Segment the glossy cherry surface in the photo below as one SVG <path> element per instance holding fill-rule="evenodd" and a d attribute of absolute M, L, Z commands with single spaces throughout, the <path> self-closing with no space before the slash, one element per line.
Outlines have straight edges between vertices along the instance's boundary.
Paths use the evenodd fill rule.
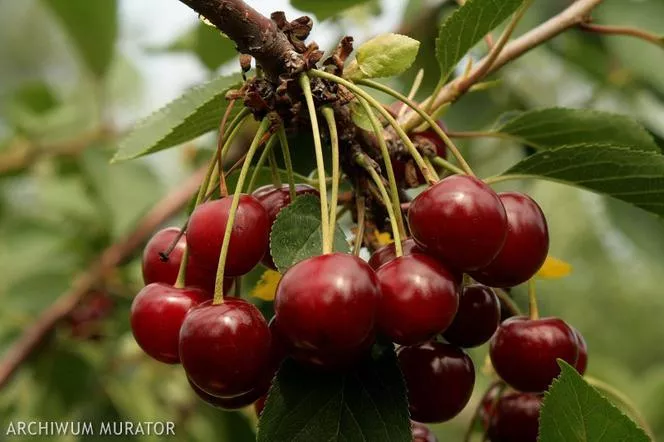
<path fill-rule="evenodd" d="M 396 255 L 395 247 L 394 243 L 390 243 L 376 250 L 371 256 L 369 260 L 369 264 L 374 270 L 378 270 L 382 265 L 395 259 Z M 414 254 L 412 253 L 424 253 L 424 249 L 419 247 L 411 237 L 402 241 L 403 256 Z"/>
<path fill-rule="evenodd" d="M 489 265 L 471 274 L 474 279 L 486 285 L 494 287 L 511 287 L 528 281 L 540 268 L 547 257 L 549 246 L 549 237 L 546 219 L 539 205 L 531 198 L 523 193 L 515 192 L 507 192 L 498 194 L 507 214 L 507 235 L 505 243 L 498 254 Z"/>
<path fill-rule="evenodd" d="M 575 334 L 569 325 L 561 319 L 552 317 L 537 319 L 531 319 L 524 317 L 512 317 L 501 324 L 491 340 L 490 355 L 496 373 L 506 382 L 515 389 L 526 392 L 541 392 L 546 390 L 555 377 L 559 375 L 560 369 L 556 360 L 563 359 L 571 365 L 575 365 L 578 357 L 578 346 Z"/>
<path fill-rule="evenodd" d="M 144 287 L 133 300 L 130 312 L 130 321 L 132 332 L 137 343 L 148 355 L 162 362 L 173 364 L 181 362 L 178 347 L 180 329 L 187 313 L 192 308 L 209 299 L 209 294 L 199 289 L 187 288 L 183 289 L 160 283 L 153 283 Z"/>
<path fill-rule="evenodd" d="M 438 342 L 429 342 L 418 346 L 402 347 L 397 351 L 398 359 L 407 387 L 410 412 L 413 420 L 426 423 L 443 422 L 448 420 L 459 414 L 468 402 L 471 396 L 475 379 L 475 373 L 472 361 L 468 355 L 460 349 L 451 345 Z"/>
<path fill-rule="evenodd" d="M 246 393 L 236 396 L 228 398 L 212 395 L 199 388 L 189 378 L 188 380 L 190 386 L 197 396 L 205 402 L 214 407 L 226 410 L 237 410 L 256 403 L 263 397 L 266 395 L 270 385 L 268 384 L 257 387 Z"/>
<path fill-rule="evenodd" d="M 458 311 L 452 323 L 443 333 L 443 337 L 450 343 L 465 348 L 472 348 L 485 343 L 492 337 L 500 322 L 500 304 L 494 291 L 490 288 L 480 284 L 473 284 L 463 287 L 461 292 Z"/>
<path fill-rule="evenodd" d="M 507 232 L 507 217 L 502 204 L 496 193 L 479 179 L 468 176 L 455 175 L 446 178 L 422 192 L 411 203 L 408 216 L 411 232 L 415 241 L 429 253 L 435 256 L 451 267 L 463 271 L 475 270 L 486 266 L 495 258 L 504 244 Z"/>
<path fill-rule="evenodd" d="M 301 350 L 314 355 L 353 353 L 364 346 L 373 333 L 377 306 L 380 295 L 377 277 L 369 265 L 359 258 L 348 254 L 334 253 L 314 257 L 301 261 L 286 271 L 277 288 L 275 299 L 275 316 L 279 329 L 292 350 Z"/>
<path fill-rule="evenodd" d="M 428 426 L 419 422 L 411 421 L 412 442 L 438 442 L 438 440 L 434 433 L 430 430 Z"/>
<path fill-rule="evenodd" d="M 208 301 L 189 311 L 184 321 L 180 332 L 179 347 L 182 364 L 189 378 L 200 388 L 209 394 L 226 397 L 230 397 L 245 394 L 263 383 L 265 372 L 270 368 L 271 337 L 267 323 L 257 308 L 243 300 L 235 298 L 226 298 L 223 303 L 215 305 Z"/>
<path fill-rule="evenodd" d="M 403 345 L 414 345 L 430 339 L 445 330 L 452 322 L 456 314 L 459 302 L 458 287 L 453 274 L 435 259 L 423 254 L 416 253 L 411 255 L 399 257 L 381 266 L 377 272 L 382 296 L 380 298 L 377 319 L 379 331 L 396 343 Z"/>
<path fill-rule="evenodd" d="M 257 199 L 248 195 L 241 195 L 231 235 L 225 267 L 225 276 L 240 276 L 249 272 L 263 257 L 268 247 L 270 226 L 266 210 Z M 187 236 L 191 257 L 199 264 L 216 271 L 218 260 L 229 215 L 232 197 L 227 197 L 199 205 L 193 212 L 190 218 Z"/>
<path fill-rule="evenodd" d="M 576 370 L 582 375 L 586 373 L 588 361 L 588 351 L 587 344 L 584 338 L 578 330 L 574 327 L 570 326 L 574 332 L 577 342 L 578 350 L 579 352 L 577 361 L 575 365 Z"/>
<path fill-rule="evenodd" d="M 482 416 L 483 425 L 491 442 L 536 442 L 539 428 L 539 417 L 542 404 L 542 399 L 541 395 L 530 393 L 508 392 L 498 399 L 489 395 L 485 400 L 482 406 Z"/>

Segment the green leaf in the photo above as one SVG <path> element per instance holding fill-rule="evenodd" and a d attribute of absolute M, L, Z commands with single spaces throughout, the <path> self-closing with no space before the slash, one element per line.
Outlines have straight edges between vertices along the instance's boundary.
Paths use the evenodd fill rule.
<path fill-rule="evenodd" d="M 373 133 L 373 127 L 369 116 L 364 108 L 357 100 L 353 100 L 350 104 L 351 116 L 353 122 L 359 127 L 366 131 Z"/>
<path fill-rule="evenodd" d="M 467 0 L 464 5 L 454 12 L 441 26 L 436 41 L 436 54 L 441 70 L 441 78 L 446 79 L 465 54 L 472 48 L 485 36 L 515 12 L 522 4 L 524 0 Z"/>
<path fill-rule="evenodd" d="M 278 270 L 283 273 L 290 267 L 300 261 L 310 257 L 320 255 L 322 251 L 322 241 L 320 205 L 320 199 L 311 195 L 298 196 L 288 207 L 281 210 L 272 228 L 270 244 L 271 252 Z M 333 250 L 343 252 L 349 252 L 349 247 L 342 230 L 336 226 Z"/>
<path fill-rule="evenodd" d="M 116 0 L 44 0 L 62 23 L 77 49 L 83 61 L 94 75 L 102 77 L 107 71 L 113 57 L 115 43 L 118 32 L 118 9 Z"/>
<path fill-rule="evenodd" d="M 175 100 L 137 124 L 133 130 L 120 142 L 118 151 L 113 159 L 114 162 L 132 159 L 162 150 L 182 143 L 197 137 L 217 128 L 227 102 L 225 96 L 229 90 L 240 86 L 241 76 L 237 75 L 219 77 L 209 82 L 191 89 Z M 236 106 L 230 116 L 231 120 L 240 111 L 241 106 Z"/>
<path fill-rule="evenodd" d="M 649 441 L 647 435 L 633 422 L 584 380 L 573 367 L 563 361 L 558 360 L 562 371 L 560 376 L 555 380 L 545 396 L 540 418 L 539 442 L 581 442 L 600 441 L 604 442 Z"/>
<path fill-rule="evenodd" d="M 339 14 L 349 8 L 366 3 L 370 0 L 327 0 L 323 1 L 317 0 L 291 0 L 291 5 L 295 8 L 302 11 L 314 14 L 318 20 L 322 21 Z"/>
<path fill-rule="evenodd" d="M 659 152 L 659 148 L 651 136 L 640 124 L 626 116 L 593 110 L 580 109 L 550 108 L 525 112 L 519 114 L 502 124 L 494 131 L 506 134 L 519 139 L 529 145 L 539 148 L 548 149 L 568 145 L 584 144 L 588 143 L 597 144 L 609 144 L 632 148 L 638 150 Z"/>
<path fill-rule="evenodd" d="M 364 43 L 358 48 L 357 53 L 356 60 L 352 62 L 346 70 L 346 77 L 355 81 L 365 78 L 374 78 L 389 77 L 401 74 L 409 68 L 414 62 L 418 52 L 420 44 L 418 41 L 404 35 L 388 33 L 380 35 Z"/>
<path fill-rule="evenodd" d="M 257 442 L 357 441 L 368 442 L 410 442 L 412 438 L 409 421 L 405 385 L 392 348 L 383 348 L 377 351 L 373 359 L 369 359 L 348 373 L 324 373 L 303 367 L 289 359 L 283 363 L 274 381 L 259 423 Z"/>
<path fill-rule="evenodd" d="M 608 195 L 636 206 L 660 216 L 664 216 L 664 156 L 659 153 L 634 150 L 628 147 L 589 144 L 591 145 L 565 146 L 539 152 L 525 159 L 508 170 L 504 175 L 520 175 L 546 179 L 582 187 L 598 193 Z"/>

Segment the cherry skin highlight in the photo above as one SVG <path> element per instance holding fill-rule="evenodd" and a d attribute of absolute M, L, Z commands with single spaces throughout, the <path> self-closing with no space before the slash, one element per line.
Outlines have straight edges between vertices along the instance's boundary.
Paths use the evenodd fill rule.
<path fill-rule="evenodd" d="M 377 272 L 382 296 L 380 298 L 377 319 L 379 331 L 399 345 L 414 345 L 425 341 L 444 331 L 452 322 L 456 314 L 459 302 L 458 289 L 454 276 L 442 264 L 427 255 L 415 253 L 411 255 L 399 257 L 383 265 Z"/>
<path fill-rule="evenodd" d="M 267 212 L 257 199 L 248 195 L 241 195 L 230 239 L 229 247 L 225 265 L 225 276 L 240 276 L 249 272 L 263 257 L 268 247 L 270 226 Z M 232 200 L 230 196 L 198 205 L 190 217 L 187 237 L 191 257 L 201 265 L 205 265 L 210 269 L 216 271 Z"/>
<path fill-rule="evenodd" d="M 497 296 L 491 288 L 478 284 L 471 284 L 463 288 L 461 292 L 458 311 L 452 323 L 442 335 L 447 342 L 463 348 L 471 348 L 484 344 L 492 337 L 500 322 L 500 306 Z"/>
<path fill-rule="evenodd" d="M 302 351 L 311 356 L 325 357 L 330 354 L 354 354 L 363 347 L 373 334 L 376 311 L 380 294 L 377 277 L 369 265 L 358 257 L 340 253 L 334 253 L 306 259 L 294 265 L 283 276 L 277 288 L 275 299 L 275 317 L 280 331 L 292 352 Z"/>
<path fill-rule="evenodd" d="M 560 375 L 560 369 L 556 360 L 561 359 L 574 366 L 578 358 L 578 345 L 575 334 L 571 328 L 565 321 L 555 317 L 536 319 L 531 319 L 524 317 L 512 317 L 501 324 L 491 340 L 490 355 L 496 373 L 507 383 L 515 389 L 525 392 L 541 392 L 547 389 L 556 376 Z"/>
<path fill-rule="evenodd" d="M 412 201 L 408 214 L 409 223 L 412 235 L 419 246 L 451 267 L 465 272 L 475 270 L 486 266 L 497 256 L 505 242 L 507 231 L 507 217 L 503 205 L 495 192 L 479 179 L 468 176 L 455 175 L 446 178 L 425 190 Z"/>
<path fill-rule="evenodd" d="M 546 219 L 539 205 L 531 198 L 523 193 L 515 192 L 507 192 L 498 194 L 507 214 L 507 235 L 505 243 L 499 253 L 489 265 L 471 274 L 474 279 L 486 285 L 494 287 L 510 287 L 518 285 L 527 281 L 535 275 L 546 259 L 549 248 L 549 237 Z"/>
<path fill-rule="evenodd" d="M 148 355 L 159 361 L 170 364 L 180 363 L 180 357 L 178 347 L 180 329 L 187 313 L 192 308 L 209 299 L 209 295 L 200 289 L 188 288 L 176 288 L 170 285 L 159 283 L 153 283 L 144 287 L 133 300 L 130 312 L 130 321 L 132 332 L 137 343 Z"/>
<path fill-rule="evenodd" d="M 271 338 L 267 323 L 258 309 L 245 301 L 237 298 L 226 298 L 223 303 L 215 305 L 208 301 L 189 311 L 180 329 L 179 350 L 183 367 L 188 376 L 200 389 L 215 396 L 230 397 L 246 394 L 263 383 L 266 369 L 270 367 L 271 345 Z"/>
<path fill-rule="evenodd" d="M 451 419 L 460 413 L 468 402 L 471 396 L 475 380 L 475 373 L 473 363 L 469 356 L 460 349 L 449 344 L 432 341 L 418 346 L 402 347 L 397 352 L 398 359 L 407 387 L 411 418 L 419 422 L 428 423 L 443 422 Z"/>

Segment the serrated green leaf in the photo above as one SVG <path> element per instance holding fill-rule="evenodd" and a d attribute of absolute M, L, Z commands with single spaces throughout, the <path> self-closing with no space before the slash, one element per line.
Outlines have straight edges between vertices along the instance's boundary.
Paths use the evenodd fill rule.
<path fill-rule="evenodd" d="M 118 150 L 113 160 L 114 162 L 132 159 L 162 150 L 185 142 L 217 128 L 227 103 L 225 96 L 229 90 L 240 86 L 241 76 L 237 75 L 219 77 L 209 82 L 191 89 L 178 98 L 137 124 L 131 132 L 120 142 Z M 230 116 L 231 120 L 240 111 L 241 106 L 236 106 Z"/>
<path fill-rule="evenodd" d="M 589 442 L 593 441 L 612 442 L 625 442 L 629 441 L 642 442 L 648 442 L 649 438 L 640 428 L 584 380 L 573 367 L 563 361 L 557 361 L 561 367 L 561 374 L 553 383 L 545 396 L 540 417 L 539 442 Z"/>
<path fill-rule="evenodd" d="M 593 144 L 613 144 L 638 150 L 659 152 L 659 148 L 651 136 L 640 124 L 626 116 L 593 110 L 581 109 L 550 108 L 520 113 L 502 124 L 495 131 L 512 136 L 531 146 L 544 149 L 568 145 L 592 143 Z"/>
<path fill-rule="evenodd" d="M 370 0 L 328 0 L 324 1 L 316 0 L 291 0 L 292 6 L 297 9 L 306 12 L 314 14 L 318 20 L 322 21 L 339 14 L 349 8 L 366 3 Z"/>
<path fill-rule="evenodd" d="M 446 79 L 465 54 L 479 42 L 482 38 L 505 20 L 521 6 L 524 0 L 467 0 L 464 5 L 452 14 L 441 26 L 436 41 L 436 55 L 441 69 L 441 78 Z"/>
<path fill-rule="evenodd" d="M 302 367 L 290 359 L 283 363 L 274 381 L 259 424 L 257 442 L 361 441 L 366 442 L 410 442 L 412 438 L 409 421 L 405 385 L 392 348 L 382 348 L 375 357 L 364 362 L 348 373 L 323 373 Z"/>
<path fill-rule="evenodd" d="M 114 48 L 118 30 L 118 9 L 116 0 L 44 0 L 62 23 L 77 49 L 82 59 L 92 73 L 99 77 L 103 76 L 108 69 L 114 54 Z"/>
<path fill-rule="evenodd" d="M 364 108 L 357 100 L 353 100 L 350 104 L 351 116 L 353 122 L 359 127 L 366 131 L 373 132 L 373 127 L 370 120 L 369 116 Z"/>
<path fill-rule="evenodd" d="M 272 228 L 270 242 L 270 249 L 276 266 L 282 274 L 293 265 L 304 259 L 322 254 L 322 241 L 320 205 L 320 199 L 311 195 L 298 196 L 288 207 L 281 210 Z M 349 252 L 349 247 L 342 230 L 336 226 L 333 250 L 341 252 Z"/>
<path fill-rule="evenodd" d="M 546 179 L 574 185 L 617 198 L 660 216 L 664 216 L 664 156 L 658 153 L 634 150 L 628 147 L 620 147 L 609 145 L 579 145 L 561 147 L 539 152 L 525 159 L 507 171 L 505 175 L 520 175 Z"/>
<path fill-rule="evenodd" d="M 390 33 L 380 35 L 362 44 L 357 50 L 356 60 L 346 69 L 346 76 L 350 79 L 355 81 L 366 78 L 374 78 L 389 77 L 401 74 L 409 68 L 414 62 L 418 52 L 420 44 L 418 41 L 404 35 Z"/>

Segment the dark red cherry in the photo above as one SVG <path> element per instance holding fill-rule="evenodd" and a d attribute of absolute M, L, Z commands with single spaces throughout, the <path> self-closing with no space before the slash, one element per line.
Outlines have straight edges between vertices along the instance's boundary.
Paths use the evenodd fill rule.
<path fill-rule="evenodd" d="M 547 257 L 549 246 L 549 238 L 547 225 L 545 217 L 539 205 L 527 195 L 517 192 L 507 192 L 498 194 L 507 214 L 507 235 L 505 243 L 499 253 L 489 265 L 471 274 L 474 279 L 486 285 L 494 287 L 512 287 L 527 281 L 539 270 Z"/>
<path fill-rule="evenodd" d="M 482 405 L 482 417 L 483 425 L 491 442 L 536 442 L 539 428 L 539 417 L 542 404 L 542 399 L 541 395 L 530 393 L 508 392 L 498 399 L 494 396 L 488 395 Z"/>
<path fill-rule="evenodd" d="M 377 272 L 382 296 L 380 298 L 377 317 L 378 330 L 396 343 L 403 345 L 412 345 L 428 340 L 447 329 L 454 319 L 459 304 L 458 289 L 454 275 L 435 259 L 423 254 L 416 253 L 411 255 L 399 257 L 381 266 Z"/>
<path fill-rule="evenodd" d="M 247 195 L 241 195 L 231 235 L 225 269 L 225 276 L 240 276 L 249 272 L 263 257 L 268 247 L 270 225 L 267 213 L 262 205 L 254 197 Z M 190 249 L 190 255 L 200 265 L 205 265 L 210 269 L 216 269 L 231 206 L 232 196 L 198 205 L 191 215 L 187 232 L 187 239 Z"/>
<path fill-rule="evenodd" d="M 579 352 L 577 361 L 575 365 L 576 370 L 582 375 L 586 372 L 588 360 L 588 353 L 587 344 L 584 338 L 578 330 L 574 327 L 570 326 L 574 333 L 576 338 Z"/>
<path fill-rule="evenodd" d="M 461 292 L 458 311 L 452 323 L 442 335 L 450 343 L 465 348 L 476 347 L 488 341 L 497 329 L 500 321 L 500 305 L 497 296 L 491 288 L 478 284 L 473 284 L 464 287 Z"/>
<path fill-rule="evenodd" d="M 411 139 L 422 148 L 430 150 L 440 157 L 447 158 L 447 147 L 444 141 L 436 132 L 433 128 L 429 127 L 426 130 L 412 133 Z M 437 123 L 439 127 L 445 131 L 446 129 L 442 121 L 438 120 Z"/>
<path fill-rule="evenodd" d="M 384 264 L 395 259 L 396 255 L 395 246 L 393 242 L 376 250 L 371 256 L 369 260 L 369 264 L 375 271 Z M 424 250 L 418 246 L 412 238 L 409 238 L 402 241 L 402 245 L 403 255 L 410 255 L 414 253 L 424 253 Z"/>
<path fill-rule="evenodd" d="M 398 350 L 398 360 L 407 386 L 410 412 L 413 420 L 426 423 L 443 422 L 448 420 L 459 414 L 468 402 L 471 396 L 475 379 L 475 373 L 472 361 L 468 355 L 460 349 L 449 344 L 432 341 L 418 346 L 402 347 Z"/>
<path fill-rule="evenodd" d="M 325 356 L 331 354 L 353 354 L 363 347 L 373 333 L 377 306 L 380 295 L 377 277 L 369 265 L 358 257 L 346 254 L 335 253 L 310 258 L 297 263 L 284 274 L 278 285 L 275 298 L 275 315 L 278 327 L 291 349 L 301 350 L 311 355 Z"/>
<path fill-rule="evenodd" d="M 226 397 L 230 397 L 245 394 L 263 383 L 265 372 L 270 366 L 271 338 L 267 323 L 258 309 L 245 301 L 237 298 L 226 298 L 223 303 L 215 305 L 210 302 L 206 302 L 189 311 L 183 323 L 180 331 L 179 348 L 182 364 L 189 378 L 200 388 L 209 394 Z"/>
<path fill-rule="evenodd" d="M 434 433 L 424 424 L 415 421 L 411 421 L 412 442 L 438 442 L 438 440 Z"/>
<path fill-rule="evenodd" d="M 575 334 L 571 328 L 565 321 L 555 317 L 536 319 L 531 319 L 524 317 L 512 317 L 501 324 L 491 340 L 490 355 L 496 373 L 507 383 L 515 389 L 526 392 L 541 392 L 546 390 L 555 377 L 559 375 L 560 369 L 556 360 L 561 359 L 572 365 L 576 364 L 578 356 L 578 345 Z"/>
<path fill-rule="evenodd" d="M 277 189 L 274 185 L 269 185 L 263 186 L 255 190 L 252 194 L 264 207 L 267 212 L 270 226 L 272 226 L 281 210 L 291 203 L 290 190 L 290 186 L 286 184 Z M 306 184 L 295 184 L 295 190 L 296 196 L 309 194 L 317 196 L 320 195 L 318 190 Z M 269 247 L 261 262 L 267 267 L 276 270 L 276 268 L 270 252 Z"/>
<path fill-rule="evenodd" d="M 267 399 L 268 394 L 266 393 L 254 402 L 253 405 L 256 416 L 260 417 L 265 406 Z"/>
<path fill-rule="evenodd" d="M 269 383 L 255 388 L 246 393 L 236 396 L 228 398 L 211 395 L 198 387 L 188 378 L 189 385 L 198 397 L 210 405 L 225 410 L 235 410 L 240 409 L 255 403 L 261 399 L 265 395 L 266 395 L 269 388 Z"/>
<path fill-rule="evenodd" d="M 450 266 L 461 271 L 475 270 L 489 264 L 497 256 L 505 241 L 507 230 L 507 218 L 502 204 L 495 192 L 479 179 L 469 176 L 455 175 L 446 178 L 419 194 L 411 203 L 408 218 L 414 240 L 429 253 L 437 257 Z"/>
<path fill-rule="evenodd" d="M 180 228 L 171 227 L 160 230 L 149 240 L 143 252 L 142 261 L 142 268 L 143 278 L 146 285 L 155 282 L 174 285 L 176 281 L 182 257 L 186 247 L 186 236 L 182 235 L 168 256 L 162 256 L 169 248 L 174 240 L 180 233 Z M 196 259 L 190 256 L 187 263 L 187 269 L 185 277 L 187 286 L 200 288 L 212 294 L 214 290 L 216 271 L 198 263 Z M 231 290 L 233 283 L 233 278 L 226 278 L 224 284 L 225 294 Z"/>
<path fill-rule="evenodd" d="M 130 313 L 130 322 L 132 331 L 136 341 L 145 352 L 153 358 L 165 363 L 173 364 L 181 362 L 178 347 L 180 329 L 187 313 L 190 309 L 209 299 L 209 295 L 200 289 L 188 288 L 176 288 L 170 285 L 159 283 L 153 283 L 144 287 L 133 300 Z"/>

